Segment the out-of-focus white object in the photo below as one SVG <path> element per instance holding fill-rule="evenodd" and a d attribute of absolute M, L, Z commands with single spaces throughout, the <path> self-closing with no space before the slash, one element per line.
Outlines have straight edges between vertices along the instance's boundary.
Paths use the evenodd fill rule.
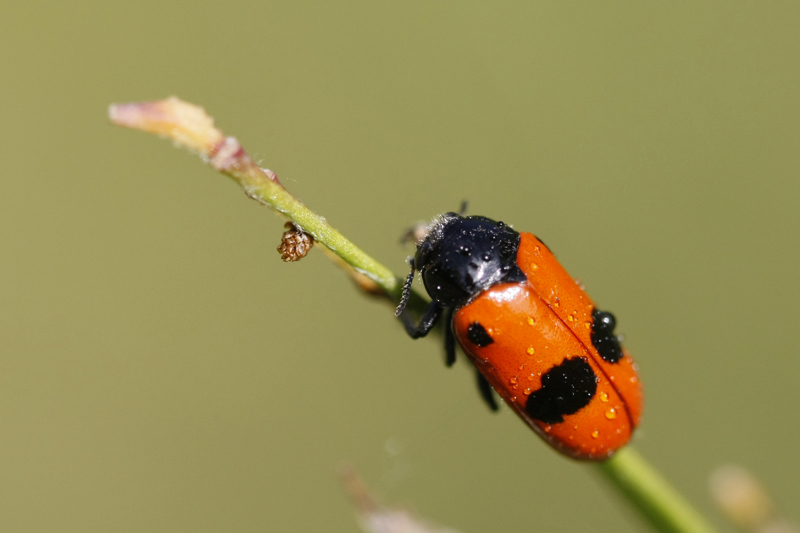
<path fill-rule="evenodd" d="M 710 487 L 711 495 L 727 518 L 737 526 L 746 532 L 761 533 L 800 533 L 800 529 L 780 516 L 767 490 L 754 475 L 744 468 L 734 465 L 724 465 L 713 472 L 710 478 Z"/>
<path fill-rule="evenodd" d="M 459 533 L 457 530 L 435 526 L 424 521 L 415 516 L 409 511 L 403 509 L 387 507 L 378 502 L 352 468 L 347 467 L 340 469 L 340 474 L 345 490 L 355 505 L 361 527 L 365 533 Z"/>

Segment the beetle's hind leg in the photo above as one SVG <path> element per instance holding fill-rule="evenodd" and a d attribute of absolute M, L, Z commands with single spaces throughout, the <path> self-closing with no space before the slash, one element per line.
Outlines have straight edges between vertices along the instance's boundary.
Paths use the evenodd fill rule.
<path fill-rule="evenodd" d="M 494 393 L 493 388 L 487 379 L 480 371 L 476 369 L 478 388 L 481 396 L 490 409 L 495 412 L 499 409 Z"/>
<path fill-rule="evenodd" d="M 446 311 L 444 329 L 445 327 L 445 340 L 444 344 L 445 350 L 445 362 L 447 367 L 452 367 L 456 360 L 456 342 L 452 325 L 454 310 L 452 307 Z"/>

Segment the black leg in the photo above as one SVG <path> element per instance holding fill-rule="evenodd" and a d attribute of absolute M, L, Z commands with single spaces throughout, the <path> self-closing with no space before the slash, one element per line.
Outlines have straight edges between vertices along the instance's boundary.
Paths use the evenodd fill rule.
<path fill-rule="evenodd" d="M 481 396 L 488 406 L 493 411 L 498 411 L 499 408 L 494 395 L 493 389 L 491 385 L 481 372 L 476 369 L 478 386 Z"/>
<path fill-rule="evenodd" d="M 418 324 L 414 324 L 412 318 L 404 311 L 399 316 L 403 323 L 408 334 L 414 339 L 426 336 L 434 326 L 440 317 L 443 310 L 437 302 L 431 302 L 428 308 Z"/>
<path fill-rule="evenodd" d="M 451 367 L 456 361 L 456 355 L 455 338 L 452 327 L 454 308 L 450 307 L 445 314 L 445 362 L 447 367 Z"/>

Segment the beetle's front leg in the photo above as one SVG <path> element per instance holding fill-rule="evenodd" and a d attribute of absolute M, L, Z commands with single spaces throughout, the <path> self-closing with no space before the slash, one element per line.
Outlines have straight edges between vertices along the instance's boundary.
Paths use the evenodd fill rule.
<path fill-rule="evenodd" d="M 442 313 L 443 309 L 436 301 L 430 303 L 419 324 L 415 324 L 413 320 L 405 310 L 398 316 L 402 321 L 409 336 L 415 339 L 422 337 L 428 334 L 435 325 Z"/>

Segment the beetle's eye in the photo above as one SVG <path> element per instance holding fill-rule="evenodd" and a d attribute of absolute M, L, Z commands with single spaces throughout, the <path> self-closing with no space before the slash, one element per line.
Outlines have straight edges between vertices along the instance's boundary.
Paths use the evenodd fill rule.
<path fill-rule="evenodd" d="M 498 247 L 498 251 L 502 259 L 506 259 L 510 258 L 515 254 L 517 247 L 515 243 L 509 240 L 504 240 L 500 242 Z"/>

